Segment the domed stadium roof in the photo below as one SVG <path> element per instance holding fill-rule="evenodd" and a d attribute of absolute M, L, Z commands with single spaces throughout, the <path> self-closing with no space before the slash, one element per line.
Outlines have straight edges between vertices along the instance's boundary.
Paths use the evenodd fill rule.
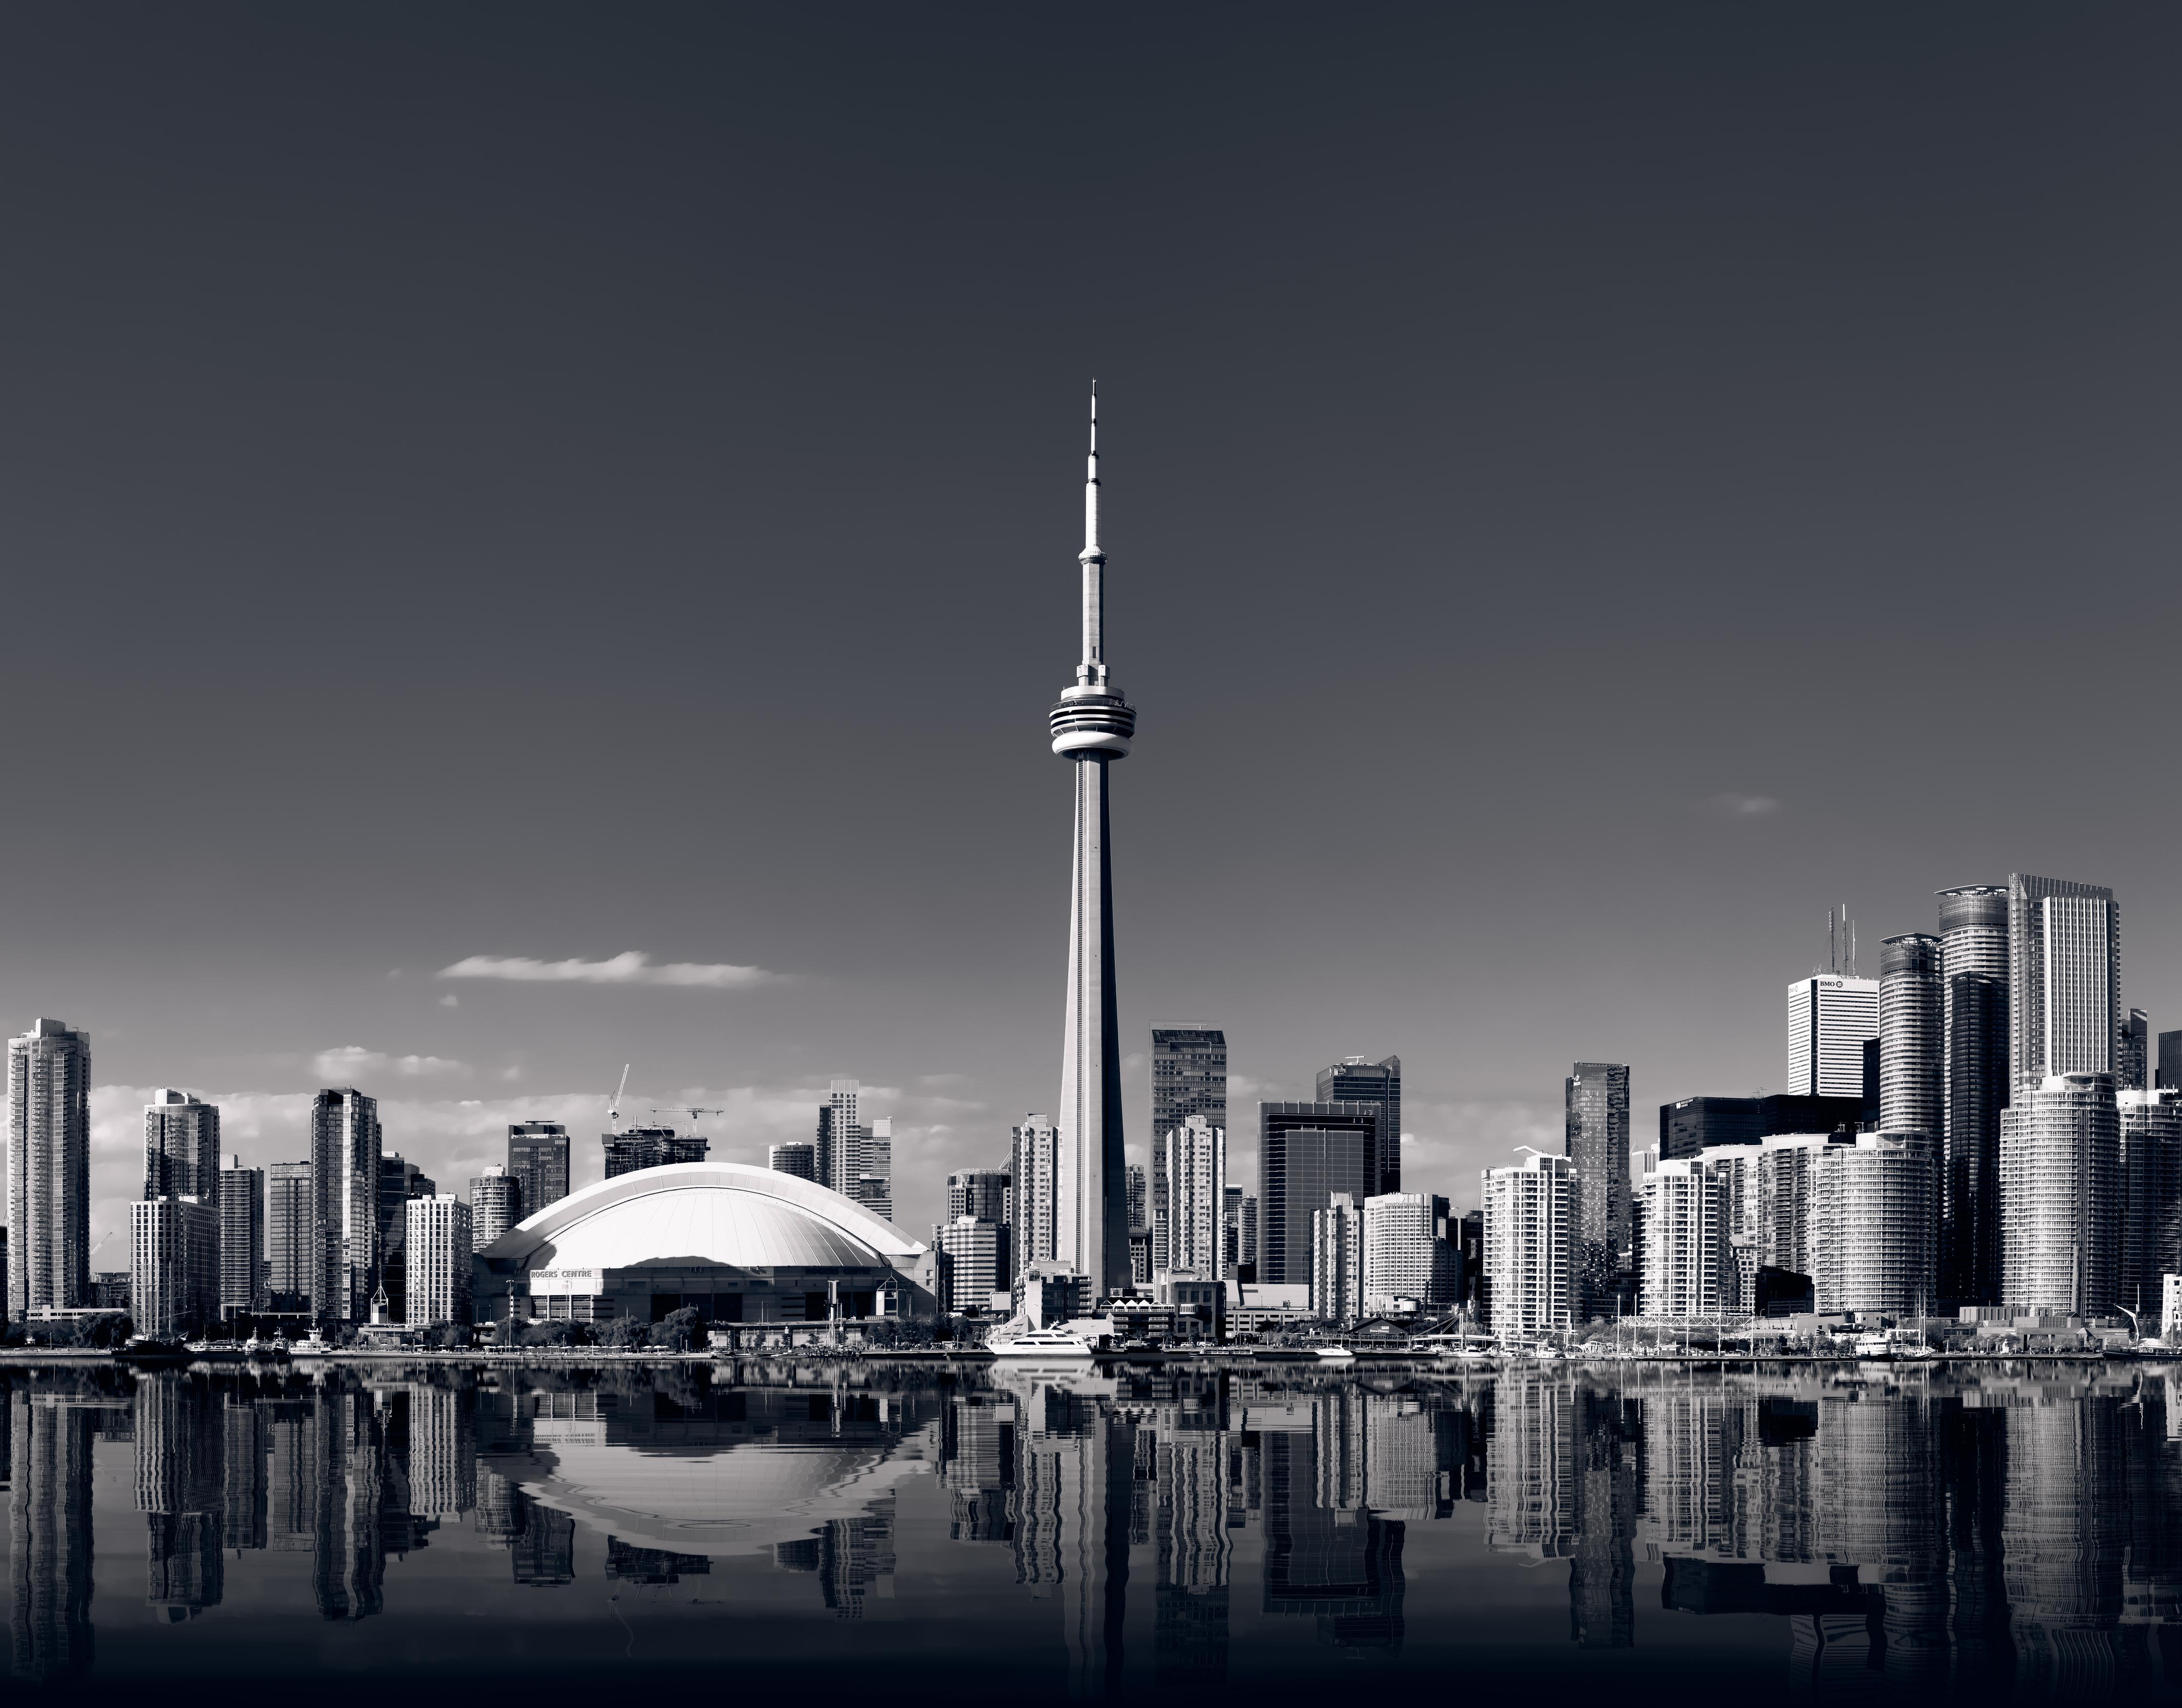
<path fill-rule="evenodd" d="M 640 1169 L 586 1186 L 526 1219 L 479 1253 L 496 1268 L 623 1269 L 649 1263 L 712 1263 L 740 1268 L 886 1269 L 924 1250 L 885 1220 L 827 1187 L 772 1170 L 743 1164 L 704 1162 Z"/>

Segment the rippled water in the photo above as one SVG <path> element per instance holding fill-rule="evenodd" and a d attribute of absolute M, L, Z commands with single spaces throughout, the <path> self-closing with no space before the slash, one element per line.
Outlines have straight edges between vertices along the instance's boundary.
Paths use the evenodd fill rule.
<path fill-rule="evenodd" d="M 1810 1694 L 2091 1695 L 2165 1689 L 2181 1666 L 2182 1391 L 2157 1369 L 1793 1379 L 1650 1370 L 1642 1380 L 1151 1370 L 1114 1375 L 724 1364 L 543 1373 L 447 1369 L 283 1374 L 6 1371 L 9 1654 L 15 1679 L 86 1691 L 245 1684 L 385 1694 L 389 1684 L 602 1688 L 601 1675 L 709 1690 L 876 1690 L 905 1698 L 1134 1694 L 1318 1697 L 1345 1684 L 1592 1699 L 1730 1689 Z"/>

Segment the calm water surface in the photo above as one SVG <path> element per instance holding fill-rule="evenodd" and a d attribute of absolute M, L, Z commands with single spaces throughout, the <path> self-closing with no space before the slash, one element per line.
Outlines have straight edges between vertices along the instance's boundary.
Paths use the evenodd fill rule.
<path fill-rule="evenodd" d="M 1342 1687 L 1649 1699 L 1720 1689 L 1820 1696 L 2161 1694 L 2181 1676 L 2182 1388 L 2161 1370 L 1788 1379 L 1648 1371 L 1642 1379 L 1165 1371 L 1108 1375 L 720 1365 L 557 1372 L 4 1373 L 10 1660 L 16 1684 L 70 1697 L 160 1689 L 465 1695 L 501 1680 L 525 1700 L 544 1687 L 882 1691 L 903 1699 L 1140 1694 L 1325 1697 Z"/>

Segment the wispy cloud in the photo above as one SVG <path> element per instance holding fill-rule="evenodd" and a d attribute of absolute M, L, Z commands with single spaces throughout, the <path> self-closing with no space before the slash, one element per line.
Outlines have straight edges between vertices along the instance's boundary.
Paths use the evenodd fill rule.
<path fill-rule="evenodd" d="M 777 981 L 780 976 L 760 967 L 733 965 L 676 962 L 654 965 L 643 952 L 629 951 L 604 960 L 590 961 L 577 959 L 549 961 L 527 957 L 470 956 L 440 970 L 440 978 L 495 980 L 508 981 L 666 986 L 689 988 L 736 989 Z"/>
<path fill-rule="evenodd" d="M 426 1055 L 395 1056 L 352 1045 L 322 1050 L 313 1059 L 313 1068 L 322 1081 L 343 1081 L 387 1073 L 411 1078 L 442 1077 L 468 1074 L 469 1067 L 460 1061 Z"/>
<path fill-rule="evenodd" d="M 1783 803 L 1776 798 L 1761 794 L 1723 792 L 1711 797 L 1708 804 L 1720 816 L 1735 819 L 1744 819 L 1775 815 L 1782 810 Z"/>

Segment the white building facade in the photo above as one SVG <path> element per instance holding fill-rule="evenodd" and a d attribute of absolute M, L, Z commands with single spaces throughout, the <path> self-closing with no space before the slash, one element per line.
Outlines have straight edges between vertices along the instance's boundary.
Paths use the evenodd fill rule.
<path fill-rule="evenodd" d="M 1353 1195 L 1345 1192 L 1331 1194 L 1327 1208 L 1312 1213 L 1311 1244 L 1312 1265 L 1310 1300 L 1312 1311 L 1321 1319 L 1336 1324 L 1354 1323 L 1362 1312 L 1363 1217 Z"/>
<path fill-rule="evenodd" d="M 1373 1314 L 1416 1307 L 1435 1310 L 1448 1308 L 1458 1302 L 1461 1284 L 1459 1239 L 1446 1197 L 1400 1191 L 1371 1197 L 1363 1202 L 1363 1310 Z"/>
<path fill-rule="evenodd" d="M 1862 1096 L 1864 1044 L 1879 1036 L 1879 981 L 1827 973 L 1792 982 L 1787 990 L 1787 1092 L 1792 1095 Z"/>
<path fill-rule="evenodd" d="M 2103 1314 L 2113 1306 L 2118 1281 L 2121 1216 L 2119 1115 L 2111 1075 L 2103 1072 L 2051 1075 L 2002 1114 L 2000 1169 L 2003 1304 L 2019 1313 Z"/>
<path fill-rule="evenodd" d="M 1638 1199 L 1641 1233 L 1640 1311 L 1646 1318 L 1717 1318 L 1724 1308 L 1721 1282 L 1723 1264 L 1732 1273 L 1724 1227 L 1722 1183 L 1714 1169 L 1699 1158 L 1663 1160 L 1642 1184 Z"/>
<path fill-rule="evenodd" d="M 1481 1171 L 1484 1283 L 1490 1326 L 1496 1335 L 1520 1337 L 1563 1329 L 1572 1324 L 1572 1243 L 1575 1179 L 1570 1159 L 1533 1153 L 1522 1164 Z"/>
<path fill-rule="evenodd" d="M 1828 1144 L 1813 1151 L 1814 1180 L 1810 1241 L 1816 1307 L 1820 1311 L 1923 1316 L 1931 1309 L 1936 1270 L 1937 1216 L 1936 1144 L 1928 1135 L 1860 1134 L 1853 1144 Z"/>
<path fill-rule="evenodd" d="M 137 1332 L 171 1338 L 192 1335 L 219 1316 L 220 1232 L 219 1212 L 215 1204 L 194 1196 L 170 1195 L 131 1204 L 131 1313 Z"/>
<path fill-rule="evenodd" d="M 451 1193 L 411 1198 L 406 1207 L 406 1321 L 409 1326 L 420 1327 L 440 1322 L 467 1323 L 470 1320 L 473 1241 L 471 1208 Z"/>
<path fill-rule="evenodd" d="M 1194 1115 L 1158 1137 L 1154 1151 L 1154 1198 L 1155 1221 L 1152 1230 L 1151 1263 L 1155 1274 L 1180 1272 L 1208 1280 L 1226 1276 L 1224 1226 L 1226 1206 L 1226 1132 L 1201 1115 Z"/>

